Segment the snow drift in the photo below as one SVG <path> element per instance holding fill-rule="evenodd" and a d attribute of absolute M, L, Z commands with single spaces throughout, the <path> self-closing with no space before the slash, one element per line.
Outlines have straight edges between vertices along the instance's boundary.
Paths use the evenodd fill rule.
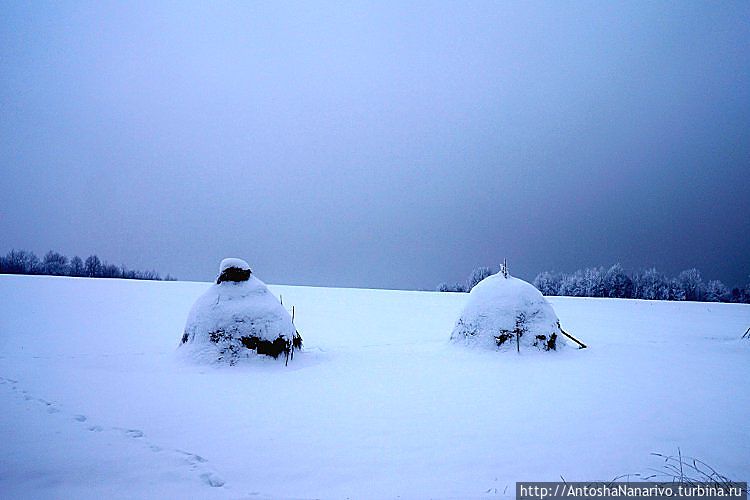
<path fill-rule="evenodd" d="M 565 345 L 557 316 L 549 303 L 535 287 L 527 282 L 513 277 L 501 271 L 482 280 L 471 291 L 467 302 L 452 332 L 451 340 L 484 348 L 504 351 L 511 350 L 532 349 L 546 351 L 559 349 Z"/>
<path fill-rule="evenodd" d="M 233 365 L 241 358 L 257 354 L 277 357 L 282 354 L 289 355 L 293 348 L 301 348 L 301 339 L 289 314 L 262 281 L 253 276 L 249 266 L 244 260 L 231 258 L 221 261 L 218 279 L 195 303 L 189 313 L 182 339 L 182 346 L 192 357 L 201 361 L 226 361 Z"/>

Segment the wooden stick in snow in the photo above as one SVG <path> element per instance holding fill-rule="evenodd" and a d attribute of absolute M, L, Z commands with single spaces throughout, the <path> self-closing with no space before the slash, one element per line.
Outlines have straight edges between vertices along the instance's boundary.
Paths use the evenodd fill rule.
<path fill-rule="evenodd" d="M 578 344 L 580 349 L 587 348 L 587 346 L 571 335 L 566 332 L 561 328 L 560 329 L 560 330 L 564 335 L 572 340 L 577 344 Z"/>

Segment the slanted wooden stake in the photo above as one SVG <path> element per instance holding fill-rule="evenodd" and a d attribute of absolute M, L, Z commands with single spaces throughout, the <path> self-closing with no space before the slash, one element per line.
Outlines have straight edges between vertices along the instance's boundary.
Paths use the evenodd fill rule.
<path fill-rule="evenodd" d="M 567 337 L 572 340 L 577 344 L 578 344 L 580 349 L 587 348 L 587 346 L 571 335 L 566 332 L 561 328 L 560 327 L 560 331 Z"/>

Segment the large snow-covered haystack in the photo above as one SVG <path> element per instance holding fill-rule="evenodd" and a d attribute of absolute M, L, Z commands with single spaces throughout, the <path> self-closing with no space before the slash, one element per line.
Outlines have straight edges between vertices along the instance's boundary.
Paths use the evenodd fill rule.
<path fill-rule="evenodd" d="M 451 341 L 493 350 L 526 350 L 530 349 L 546 351 L 559 349 L 565 345 L 558 319 L 550 304 L 534 286 L 522 280 L 512 277 L 502 270 L 478 283 L 471 291 L 467 302 L 455 326 L 451 336 Z"/>
<path fill-rule="evenodd" d="M 197 299 L 188 316 L 182 340 L 182 347 L 198 359 L 205 361 L 226 361 L 234 365 L 240 358 L 258 354 L 278 358 L 281 354 L 288 358 L 294 349 L 301 348 L 302 341 L 289 314 L 263 282 L 253 276 L 250 267 L 244 260 L 231 258 L 222 260 L 216 283 Z"/>

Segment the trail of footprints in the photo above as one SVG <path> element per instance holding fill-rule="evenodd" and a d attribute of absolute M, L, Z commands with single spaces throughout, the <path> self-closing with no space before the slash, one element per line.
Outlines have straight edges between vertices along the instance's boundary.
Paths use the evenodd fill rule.
<path fill-rule="evenodd" d="M 207 469 L 208 460 L 201 456 L 190 452 L 178 449 L 173 449 L 165 451 L 174 454 L 182 459 L 183 463 L 198 474 L 203 483 L 212 487 L 222 487 L 226 482 L 213 472 Z M 145 436 L 144 432 L 138 429 L 131 429 L 119 427 L 105 427 L 91 424 L 86 416 L 81 414 L 74 414 L 70 416 L 72 421 L 86 424 L 88 430 L 92 432 L 117 432 L 124 437 L 141 441 L 151 451 L 155 453 L 165 452 L 163 448 L 152 443 Z M 36 397 L 24 390 L 19 388 L 17 380 L 4 377 L 0 377 L 0 385 L 7 385 L 17 395 L 22 397 L 26 401 L 37 403 L 49 414 L 56 414 L 67 416 L 55 402 Z"/>

